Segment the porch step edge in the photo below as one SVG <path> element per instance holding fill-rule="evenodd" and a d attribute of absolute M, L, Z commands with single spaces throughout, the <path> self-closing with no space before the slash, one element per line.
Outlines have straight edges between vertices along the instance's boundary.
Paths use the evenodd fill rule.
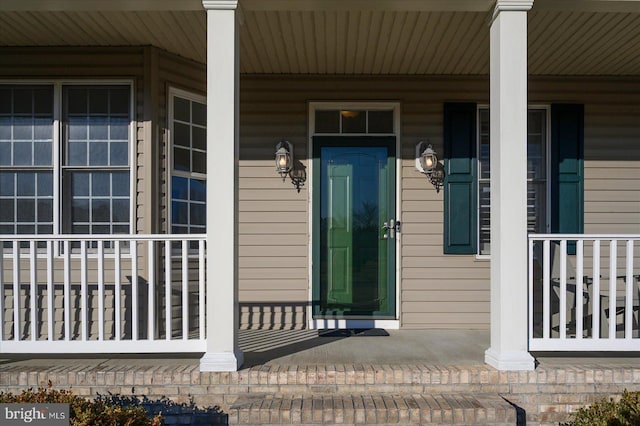
<path fill-rule="evenodd" d="M 370 393 L 343 395 L 305 394 L 294 395 L 280 394 L 261 395 L 255 394 L 240 396 L 229 408 L 229 424 L 238 425 L 321 425 L 333 424 L 337 425 L 354 424 L 381 425 L 515 425 L 517 418 L 516 408 L 497 394 L 399 394 Z"/>

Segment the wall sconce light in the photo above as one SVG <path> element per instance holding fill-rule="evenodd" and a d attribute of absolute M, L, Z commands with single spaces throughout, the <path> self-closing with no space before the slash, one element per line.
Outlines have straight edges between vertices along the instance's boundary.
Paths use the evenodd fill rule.
<path fill-rule="evenodd" d="M 443 184 L 445 175 L 444 167 L 438 161 L 437 154 L 430 143 L 422 141 L 416 145 L 416 153 L 415 166 L 418 171 L 425 174 L 438 193 Z"/>
<path fill-rule="evenodd" d="M 280 141 L 276 147 L 275 157 L 276 169 L 282 178 L 283 182 L 290 171 L 291 171 L 293 162 L 293 148 L 291 143 L 287 141 Z"/>
<path fill-rule="evenodd" d="M 276 170 L 282 178 L 283 182 L 285 181 L 287 176 L 289 176 L 293 184 L 296 188 L 299 193 L 300 189 L 304 184 L 306 180 L 306 172 L 304 168 L 300 169 L 296 169 L 294 166 L 293 145 L 288 141 L 280 141 L 276 146 L 275 158 Z"/>

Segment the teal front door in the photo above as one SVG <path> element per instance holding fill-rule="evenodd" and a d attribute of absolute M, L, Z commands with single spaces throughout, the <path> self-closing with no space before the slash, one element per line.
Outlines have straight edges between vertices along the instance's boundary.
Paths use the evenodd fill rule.
<path fill-rule="evenodd" d="M 395 248 L 396 244 L 395 197 L 395 137 L 348 137 L 313 137 L 314 164 L 313 231 L 313 293 L 314 318 L 395 318 Z"/>

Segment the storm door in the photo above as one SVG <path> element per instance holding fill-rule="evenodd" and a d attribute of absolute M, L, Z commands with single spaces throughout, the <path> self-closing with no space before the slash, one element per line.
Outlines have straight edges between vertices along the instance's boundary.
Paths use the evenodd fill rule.
<path fill-rule="evenodd" d="M 313 137 L 314 165 L 313 234 L 313 273 L 314 317 L 319 318 L 395 318 L 395 260 L 396 232 L 400 229 L 395 220 L 395 137 L 354 137 Z"/>

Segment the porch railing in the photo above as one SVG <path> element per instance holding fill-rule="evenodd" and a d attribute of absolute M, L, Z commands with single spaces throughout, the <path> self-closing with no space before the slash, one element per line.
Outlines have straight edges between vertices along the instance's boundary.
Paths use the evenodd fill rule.
<path fill-rule="evenodd" d="M 157 352 L 201 352 L 205 350 L 205 235 L 62 235 L 58 236 L 14 235 L 0 237 L 0 353 L 134 353 Z"/>
<path fill-rule="evenodd" d="M 639 309 L 640 303 L 640 235 L 579 235 L 546 234 L 529 236 L 529 257 L 529 348 L 533 351 L 640 351 Z"/>

